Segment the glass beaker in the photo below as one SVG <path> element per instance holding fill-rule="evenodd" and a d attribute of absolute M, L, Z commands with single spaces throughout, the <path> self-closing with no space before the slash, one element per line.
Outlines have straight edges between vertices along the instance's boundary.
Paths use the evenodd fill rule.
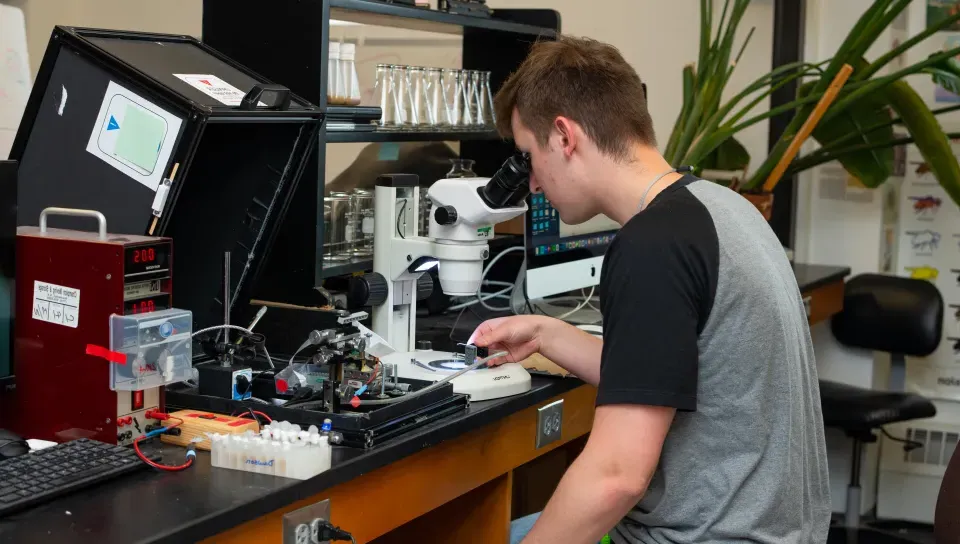
<path fill-rule="evenodd" d="M 433 130 L 440 128 L 446 123 L 443 101 L 442 70 L 438 68 L 427 68 L 424 77 L 424 90 L 427 114 L 426 113 L 427 120 Z"/>
<path fill-rule="evenodd" d="M 491 83 L 491 71 L 486 71 L 482 73 L 480 90 L 481 100 L 481 106 L 483 113 L 482 118 L 485 131 L 495 129 L 496 123 L 496 115 L 494 109 L 494 104 Z"/>
<path fill-rule="evenodd" d="M 324 246 L 325 258 L 332 261 L 342 261 L 350 258 L 350 241 L 353 237 L 348 226 L 351 222 L 350 205 L 350 194 L 343 192 L 332 192 L 324 200 L 324 204 L 330 206 L 330 215 L 329 244 Z"/>
<path fill-rule="evenodd" d="M 427 108 L 425 102 L 426 98 L 425 87 L 425 67 L 409 66 L 407 69 L 407 81 L 409 113 L 407 125 L 414 130 L 429 128 L 426 119 Z"/>
<path fill-rule="evenodd" d="M 355 221 L 352 254 L 359 257 L 373 255 L 373 245 L 374 195 L 372 191 L 361 189 L 354 189 L 351 200 L 350 210 Z"/>
<path fill-rule="evenodd" d="M 399 128 L 402 124 L 402 111 L 399 107 L 397 99 L 398 97 L 395 90 L 394 75 L 394 65 L 386 64 L 378 64 L 376 69 L 377 71 L 377 76 L 374 93 L 376 97 L 377 104 L 381 109 L 381 117 L 378 123 L 381 129 L 394 129 Z"/>
<path fill-rule="evenodd" d="M 471 169 L 475 165 L 475 160 L 467 159 L 458 158 L 454 159 L 449 159 L 452 165 L 450 170 L 446 173 L 445 179 L 464 178 L 468 178 L 477 177 L 476 173 Z"/>
<path fill-rule="evenodd" d="M 455 130 L 460 125 L 462 112 L 462 100 L 461 75 L 459 70 L 453 69 L 441 69 L 441 88 L 442 104 L 444 115 L 443 123 L 445 128 L 449 127 Z"/>
<path fill-rule="evenodd" d="M 399 114 L 400 128 L 409 129 L 413 127 L 413 103 L 411 99 L 409 72 L 408 66 L 393 65 L 392 69 L 393 89 L 393 93 L 395 97 L 395 104 Z"/>
<path fill-rule="evenodd" d="M 343 43 L 340 47 L 340 77 L 342 88 L 342 104 L 352 106 L 358 106 L 361 102 L 361 98 L 358 77 L 355 66 L 356 45 L 352 43 Z"/>
<path fill-rule="evenodd" d="M 472 70 L 462 70 L 461 72 L 459 84 L 462 107 L 460 121 L 458 127 L 462 129 L 471 129 L 475 123 L 477 109 L 476 92 L 476 88 Z"/>
<path fill-rule="evenodd" d="M 340 58 L 341 51 L 339 42 L 329 42 L 328 65 L 327 100 L 329 105 L 341 105 L 343 101 L 341 77 Z"/>

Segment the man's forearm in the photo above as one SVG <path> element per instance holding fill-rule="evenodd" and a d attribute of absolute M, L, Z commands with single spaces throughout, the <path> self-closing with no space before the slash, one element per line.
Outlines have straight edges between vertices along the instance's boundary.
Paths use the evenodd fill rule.
<path fill-rule="evenodd" d="M 585 381 L 595 386 L 599 384 L 601 355 L 603 344 L 601 339 L 565 322 L 544 316 L 540 336 L 541 340 L 540 353 L 548 359 Z"/>
<path fill-rule="evenodd" d="M 643 491 L 625 486 L 623 480 L 604 473 L 581 455 L 568 470 L 539 518 L 521 544 L 551 544 L 559 542 L 574 544 L 595 544 L 630 511 L 642 496 Z"/>

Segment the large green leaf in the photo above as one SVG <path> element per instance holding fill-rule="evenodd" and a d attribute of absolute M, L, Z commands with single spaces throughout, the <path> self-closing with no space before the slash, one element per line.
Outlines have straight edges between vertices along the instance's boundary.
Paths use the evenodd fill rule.
<path fill-rule="evenodd" d="M 923 100 L 910 85 L 903 80 L 899 80 L 883 89 L 883 93 L 914 139 L 915 144 L 929 166 L 932 173 L 954 202 L 960 206 L 960 166 L 954 154 L 948 137 L 933 114 Z"/>
<path fill-rule="evenodd" d="M 925 68 L 923 72 L 932 76 L 934 83 L 946 89 L 955 94 L 960 94 L 960 62 L 955 58 L 948 57 L 939 61 L 932 65 Z"/>
<path fill-rule="evenodd" d="M 878 93 L 856 102 L 828 121 L 823 121 L 816 126 L 812 134 L 813 138 L 822 146 L 826 147 L 841 139 L 844 147 L 888 141 L 893 138 L 893 127 L 889 125 L 883 128 L 865 131 L 889 122 L 891 118 L 889 108 L 882 94 Z M 838 158 L 844 169 L 868 187 L 877 187 L 889 178 L 893 171 L 894 152 L 892 146 L 849 153 Z M 812 91 L 817 82 L 811 81 L 799 86 L 798 98 L 804 98 Z M 856 138 L 851 138 L 850 134 L 857 134 Z"/>
<path fill-rule="evenodd" d="M 744 146 L 735 137 L 730 137 L 725 140 L 701 162 L 698 166 L 703 169 L 711 169 L 733 171 L 746 170 L 750 162 L 750 155 Z"/>

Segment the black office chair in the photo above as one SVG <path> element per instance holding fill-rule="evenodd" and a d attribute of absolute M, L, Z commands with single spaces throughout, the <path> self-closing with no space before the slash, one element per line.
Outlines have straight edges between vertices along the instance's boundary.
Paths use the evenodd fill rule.
<path fill-rule="evenodd" d="M 844 309 L 831 320 L 832 331 L 837 340 L 844 345 L 891 353 L 890 385 L 886 391 L 866 389 L 824 380 L 819 381 L 824 425 L 842 429 L 853 441 L 853 454 L 844 523 L 845 536 L 831 534 L 830 542 L 853 542 L 856 536 L 849 531 L 860 531 L 861 492 L 860 488 L 861 456 L 865 444 L 878 441 L 876 433 L 885 425 L 936 416 L 936 408 L 927 398 L 904 391 L 905 356 L 925 356 L 933 353 L 941 342 L 944 304 L 938 289 L 928 281 L 875 274 L 863 274 L 850 279 L 845 286 Z M 871 535 L 860 542 L 887 542 L 872 530 L 866 530 Z"/>

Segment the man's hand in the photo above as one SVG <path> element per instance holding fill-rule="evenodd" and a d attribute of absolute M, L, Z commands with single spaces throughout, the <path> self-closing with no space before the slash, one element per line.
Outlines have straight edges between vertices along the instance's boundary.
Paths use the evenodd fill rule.
<path fill-rule="evenodd" d="M 542 321 L 549 318 L 541 316 L 513 316 L 492 319 L 481 324 L 475 331 L 468 342 L 479 347 L 487 347 L 490 352 L 507 351 L 508 355 L 488 361 L 488 366 L 497 366 L 507 362 L 521 362 L 533 354 L 541 351 L 541 334 L 546 324 Z"/>
<path fill-rule="evenodd" d="M 540 353 L 548 359 L 583 380 L 593 385 L 599 385 L 600 361 L 603 344 L 602 340 L 563 321 L 545 316 L 512 316 L 489 320 L 481 324 L 471 336 L 469 342 L 480 347 L 487 347 L 491 352 L 506 351 L 508 355 L 489 361 L 489 365 L 497 365 L 509 362 L 521 362 L 534 353 Z"/>

